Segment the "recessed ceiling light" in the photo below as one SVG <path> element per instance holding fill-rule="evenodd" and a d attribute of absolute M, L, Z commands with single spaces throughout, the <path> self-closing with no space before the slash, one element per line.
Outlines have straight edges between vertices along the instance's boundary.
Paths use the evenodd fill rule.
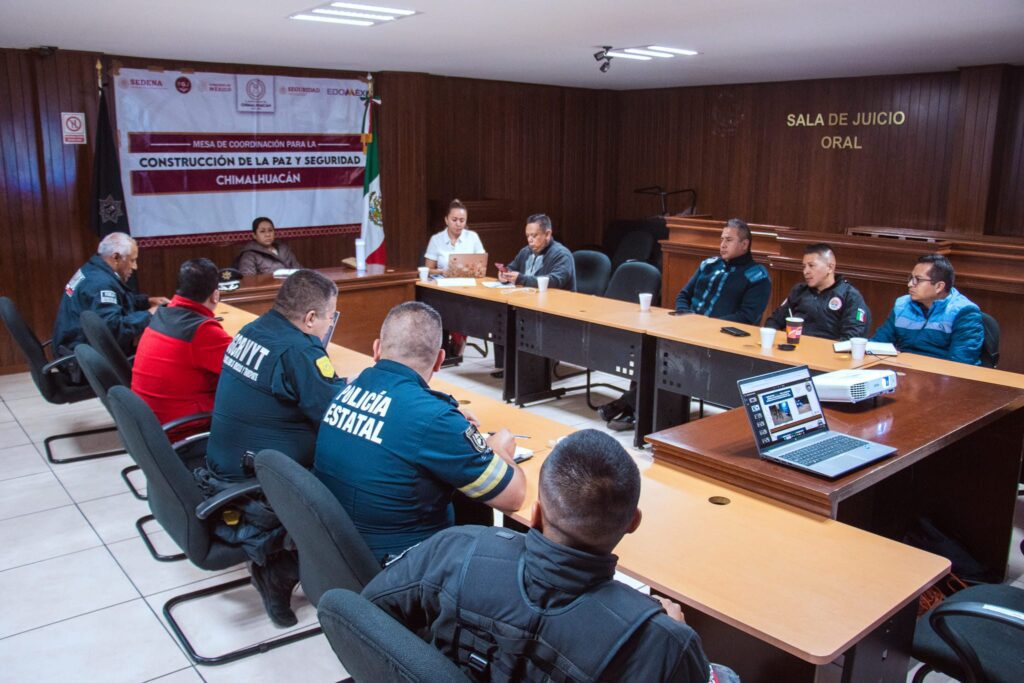
<path fill-rule="evenodd" d="M 659 46 L 648 46 L 646 49 L 669 53 L 687 56 L 694 56 L 699 54 L 697 51 L 675 48 Z"/>
<path fill-rule="evenodd" d="M 291 19 L 307 21 L 312 21 L 350 25 L 357 26 L 373 26 L 375 22 L 369 21 L 363 21 L 351 19 L 346 19 L 321 15 L 307 14 L 290 15 Z"/>
<path fill-rule="evenodd" d="M 328 2 L 303 12 L 292 15 L 289 18 L 307 21 L 318 21 L 330 23 L 365 27 L 388 23 L 417 14 L 416 10 L 412 10 L 343 2 Z"/>
<path fill-rule="evenodd" d="M 646 61 L 650 61 L 652 58 L 648 56 L 644 56 L 615 50 L 610 50 L 606 52 L 606 56 L 612 57 Z"/>
<path fill-rule="evenodd" d="M 393 21 L 398 17 L 391 15 L 386 15 L 365 13 L 343 10 L 317 8 L 312 10 L 313 13 L 326 15 L 347 17 L 377 21 Z"/>
<path fill-rule="evenodd" d="M 623 52 L 651 57 L 666 58 L 673 58 L 675 55 L 665 52 L 657 52 L 649 49 L 631 48 L 627 48 Z"/>
<path fill-rule="evenodd" d="M 353 3 L 339 2 L 333 2 L 330 6 L 339 8 L 357 10 L 362 10 L 374 12 L 380 12 L 402 16 L 409 16 L 417 13 L 413 10 L 400 9 Z"/>

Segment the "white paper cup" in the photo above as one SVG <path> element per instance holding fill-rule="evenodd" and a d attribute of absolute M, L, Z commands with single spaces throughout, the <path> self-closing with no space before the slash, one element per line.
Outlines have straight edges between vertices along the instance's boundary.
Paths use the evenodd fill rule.
<path fill-rule="evenodd" d="M 549 276 L 539 276 L 536 278 L 537 282 L 537 287 L 538 291 L 542 293 L 547 291 L 549 283 Z"/>
<path fill-rule="evenodd" d="M 639 297 L 640 309 L 641 312 L 647 312 L 650 310 L 653 297 L 653 293 L 639 293 Z"/>
<path fill-rule="evenodd" d="M 868 340 L 865 338 L 850 338 L 851 348 L 851 353 L 852 359 L 856 362 L 863 360 L 865 353 Z"/>
<path fill-rule="evenodd" d="M 429 268 L 425 266 L 418 268 L 419 282 L 427 282 L 429 278 Z"/>
<path fill-rule="evenodd" d="M 761 349 L 767 351 L 773 347 L 776 334 L 776 330 L 774 328 L 766 327 L 762 327 L 760 330 L 760 341 Z"/>

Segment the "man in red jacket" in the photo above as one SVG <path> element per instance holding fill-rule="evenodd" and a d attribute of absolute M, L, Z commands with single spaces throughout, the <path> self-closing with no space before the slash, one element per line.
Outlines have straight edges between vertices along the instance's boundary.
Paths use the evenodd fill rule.
<path fill-rule="evenodd" d="M 214 310 L 219 300 L 217 267 L 210 259 L 200 258 L 184 262 L 179 270 L 177 291 L 168 305 L 157 309 L 150 324 L 143 333 L 137 348 L 133 369 L 132 388 L 152 409 L 162 424 L 192 414 L 212 411 L 225 351 L 232 339 L 214 318 Z M 206 429 L 207 421 L 187 424 L 168 433 L 172 442 Z"/>

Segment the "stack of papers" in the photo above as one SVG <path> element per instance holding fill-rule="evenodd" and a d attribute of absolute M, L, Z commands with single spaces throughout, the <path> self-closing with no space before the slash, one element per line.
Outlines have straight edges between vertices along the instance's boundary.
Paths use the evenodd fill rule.
<path fill-rule="evenodd" d="M 281 268 L 283 269 L 278 269 L 273 272 L 273 277 L 282 279 L 288 277 L 299 270 L 297 269 L 289 269 Z"/>
<path fill-rule="evenodd" d="M 898 351 L 892 343 L 876 342 L 868 342 L 866 346 L 866 354 L 880 356 L 894 356 L 898 355 Z M 843 341 L 841 342 L 834 342 L 833 347 L 835 352 L 851 352 L 851 341 Z"/>
<path fill-rule="evenodd" d="M 483 287 L 490 288 L 514 288 L 516 284 L 512 283 L 504 283 L 497 281 L 489 281 L 481 283 Z"/>

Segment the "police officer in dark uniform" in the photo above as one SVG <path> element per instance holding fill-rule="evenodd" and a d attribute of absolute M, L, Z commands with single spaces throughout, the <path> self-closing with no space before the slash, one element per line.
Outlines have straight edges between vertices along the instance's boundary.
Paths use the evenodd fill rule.
<path fill-rule="evenodd" d="M 242 328 L 225 351 L 222 369 L 216 392 L 205 469 L 197 469 L 194 474 L 206 496 L 214 495 L 236 481 L 252 476 L 252 458 L 259 450 L 270 448 L 282 452 L 307 467 L 311 466 L 319 422 L 329 402 L 345 384 L 336 375 L 322 342 L 333 321 L 337 299 L 337 287 L 332 281 L 313 270 L 299 270 L 288 278 L 280 288 L 272 310 Z M 252 498 L 241 509 L 241 520 L 221 520 L 213 530 L 224 541 L 240 545 L 249 557 L 252 580 L 273 623 L 285 628 L 298 623 L 290 607 L 291 593 L 298 581 L 297 561 L 278 519 L 264 502 Z"/>
<path fill-rule="evenodd" d="M 750 324 L 758 324 L 769 299 L 771 290 L 770 276 L 766 268 L 754 261 L 751 253 L 752 235 L 746 223 L 738 218 L 729 219 L 721 234 L 720 257 L 706 259 L 679 293 L 676 300 L 676 311 L 680 313 L 695 313 L 724 320 Z"/>
<path fill-rule="evenodd" d="M 405 552 L 364 588 L 363 595 L 437 647 L 476 681 L 676 681 L 687 683 L 736 680 L 732 671 L 708 663 L 697 634 L 683 622 L 681 609 L 669 600 L 651 598 L 613 579 L 618 558 L 611 553 L 624 534 L 634 531 L 640 524 L 640 476 L 637 466 L 616 439 L 595 430 L 582 430 L 557 443 L 541 468 L 538 499 L 532 511 L 532 528 L 526 535 L 499 528 L 464 526 L 443 531 Z"/>
<path fill-rule="evenodd" d="M 752 235 L 748 226 L 742 219 L 729 219 L 720 236 L 720 256 L 705 259 L 677 296 L 675 307 L 677 314 L 698 314 L 727 321 L 754 324 L 759 323 L 771 294 L 771 280 L 766 267 L 754 261 L 751 253 Z M 636 405 L 636 387 L 634 382 L 619 398 L 599 407 L 598 411 L 602 419 L 608 421 L 610 428 L 619 431 L 632 431 L 634 427 L 634 416 Z"/>
<path fill-rule="evenodd" d="M 454 524 L 452 497 L 456 490 L 471 500 L 508 512 L 518 509 L 525 495 L 525 477 L 514 461 L 515 441 L 506 429 L 486 438 L 450 395 L 431 390 L 427 383 L 443 362 L 441 318 L 433 308 L 418 302 L 406 302 L 393 308 L 383 322 L 379 339 L 374 342 L 374 366 L 363 371 L 338 394 L 322 417 L 317 443 L 314 472 L 341 502 L 379 561 L 396 554 Z"/>
<path fill-rule="evenodd" d="M 870 312 L 860 292 L 841 276 L 835 273 L 836 259 L 830 245 L 823 243 L 806 246 L 803 258 L 803 274 L 805 282 L 794 285 L 788 296 L 766 321 L 764 326 L 785 330 L 787 317 L 793 316 L 803 318 L 803 334 L 842 341 L 855 337 L 866 337 L 870 324 Z"/>
<path fill-rule="evenodd" d="M 212 473 L 223 480 L 236 481 L 252 475 L 243 466 L 244 455 L 268 448 L 283 452 L 307 467 L 311 466 L 319 422 L 327 406 L 342 387 L 321 340 L 332 323 L 337 299 L 337 287 L 332 281 L 315 271 L 299 270 L 285 281 L 279 291 L 272 310 L 241 329 L 225 352 L 223 368 L 217 388 L 207 455 L 207 466 Z"/>
<path fill-rule="evenodd" d="M 114 232 L 101 239 L 96 253 L 75 273 L 65 286 L 56 318 L 53 333 L 53 349 L 58 356 L 70 355 L 76 346 L 86 341 L 80 322 L 80 314 L 86 310 L 94 310 L 104 321 L 127 356 L 133 354 L 137 340 L 149 324 L 156 306 L 167 303 L 166 297 L 151 297 L 133 292 L 126 284 L 137 267 L 138 248 L 135 240 L 125 233 Z"/>

